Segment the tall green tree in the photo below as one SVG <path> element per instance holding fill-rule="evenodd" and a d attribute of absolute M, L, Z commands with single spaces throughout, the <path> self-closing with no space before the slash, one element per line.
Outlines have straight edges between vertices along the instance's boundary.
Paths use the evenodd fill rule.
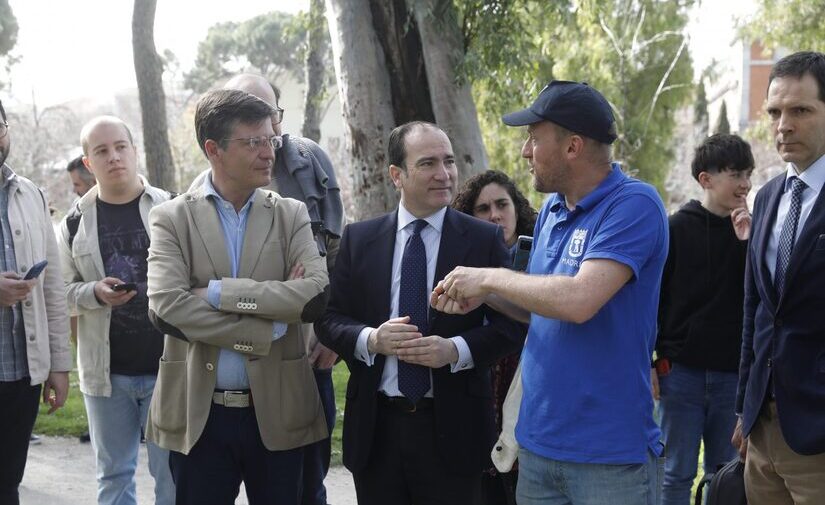
<path fill-rule="evenodd" d="M 292 15 L 280 12 L 269 12 L 242 22 L 229 22 L 219 23 L 209 28 L 206 38 L 199 43 L 196 59 L 193 69 L 185 75 L 184 86 L 197 92 L 206 91 L 217 82 L 241 71 L 254 71 L 276 82 L 287 73 L 299 80 L 303 78 L 303 68 L 300 50 L 305 38 L 305 32 L 302 26 L 296 23 Z"/>
<path fill-rule="evenodd" d="M 664 2 L 657 0 L 581 0 L 573 14 L 572 22 L 560 25 L 556 33 L 545 39 L 558 47 L 554 74 L 560 79 L 586 81 L 602 92 L 615 108 L 619 137 L 614 146 L 614 155 L 633 173 L 663 190 L 663 184 L 673 156 L 673 136 L 676 110 L 685 105 L 692 96 L 692 64 L 687 48 L 688 39 L 685 30 L 692 1 Z"/>
<path fill-rule="evenodd" d="M 0 90 L 5 86 L 11 66 L 16 62 L 16 58 L 9 56 L 9 54 L 16 44 L 18 31 L 18 24 L 8 0 L 0 0 L 0 64 L 2 65 L 5 75 L 0 78 Z"/>
<path fill-rule="evenodd" d="M 731 134 L 731 129 L 728 117 L 726 102 L 727 101 L 723 100 L 719 111 L 719 115 L 717 119 L 716 125 L 714 129 L 714 134 Z"/>
<path fill-rule="evenodd" d="M 693 106 L 694 116 L 693 114 L 694 135 L 697 145 L 707 137 L 709 129 L 708 102 L 704 82 L 701 78 L 696 89 L 696 97 Z"/>
<path fill-rule="evenodd" d="M 775 49 L 780 46 L 795 50 L 808 50 L 825 52 L 825 3 L 821 0 L 756 0 L 757 10 L 751 21 L 743 27 L 742 35 L 753 40 L 758 40 L 768 48 Z"/>

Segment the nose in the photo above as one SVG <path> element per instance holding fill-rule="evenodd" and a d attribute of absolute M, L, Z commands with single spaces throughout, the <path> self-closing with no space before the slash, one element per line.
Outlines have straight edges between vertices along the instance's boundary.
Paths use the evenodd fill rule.
<path fill-rule="evenodd" d="M 532 144 L 528 138 L 524 143 L 521 150 L 521 155 L 523 158 L 530 159 L 532 158 Z"/>
<path fill-rule="evenodd" d="M 490 212 L 490 221 L 496 223 L 500 222 L 501 218 L 501 213 L 497 208 L 493 207 Z"/>
<path fill-rule="evenodd" d="M 434 175 L 435 178 L 439 180 L 448 180 L 450 177 L 450 170 L 445 162 L 441 162 L 438 167 Z"/>
<path fill-rule="evenodd" d="M 793 131 L 793 127 L 789 114 L 780 113 L 779 117 L 777 121 L 777 130 L 781 133 L 786 134 L 784 133 L 789 133 Z"/>

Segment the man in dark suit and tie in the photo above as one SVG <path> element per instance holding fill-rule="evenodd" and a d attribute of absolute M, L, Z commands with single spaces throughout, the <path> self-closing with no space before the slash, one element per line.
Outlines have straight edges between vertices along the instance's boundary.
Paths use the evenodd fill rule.
<path fill-rule="evenodd" d="M 825 197 L 822 192 L 825 181 L 825 53 L 801 52 L 785 57 L 775 64 L 770 77 L 766 106 L 779 155 L 789 164 L 786 172 L 769 181 L 756 196 L 745 280 L 745 311 L 737 411 L 740 416 L 733 439 L 746 461 L 745 480 L 749 505 L 825 504 Z"/>
<path fill-rule="evenodd" d="M 499 228 L 447 208 L 457 183 L 457 170 L 451 144 L 446 134 L 433 124 L 417 121 L 397 127 L 391 134 L 388 141 L 389 175 L 402 196 L 398 211 L 345 228 L 335 270 L 331 278 L 331 297 L 326 315 L 315 324 L 319 339 L 345 359 L 350 370 L 343 433 L 343 463 L 353 473 L 359 505 L 451 504 L 473 504 L 478 491 L 482 469 L 487 465 L 494 440 L 489 364 L 518 348 L 524 336 L 524 328 L 483 306 L 464 316 L 446 315 L 427 308 L 434 283 L 458 265 L 505 267 L 508 256 Z"/>

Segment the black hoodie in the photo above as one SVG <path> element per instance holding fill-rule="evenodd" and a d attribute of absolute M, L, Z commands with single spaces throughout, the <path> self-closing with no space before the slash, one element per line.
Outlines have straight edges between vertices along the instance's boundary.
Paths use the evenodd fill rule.
<path fill-rule="evenodd" d="M 691 200 L 669 218 L 670 248 L 663 275 L 658 320 L 657 355 L 691 367 L 721 371 L 737 372 L 740 357 L 743 313 L 744 276 L 747 241 L 741 241 L 736 237 L 730 217 L 720 217 L 708 211 L 697 200 Z"/>

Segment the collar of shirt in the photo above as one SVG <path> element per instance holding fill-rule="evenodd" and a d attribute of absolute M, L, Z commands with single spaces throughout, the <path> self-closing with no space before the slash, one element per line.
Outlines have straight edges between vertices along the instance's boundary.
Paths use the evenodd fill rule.
<path fill-rule="evenodd" d="M 411 223 L 419 219 L 413 215 L 404 207 L 403 203 L 399 203 L 398 214 L 397 232 L 407 227 Z M 444 219 L 446 212 L 446 206 L 431 215 L 423 218 L 432 227 L 440 234 L 442 230 Z"/>
<path fill-rule="evenodd" d="M 0 169 L 0 188 L 6 188 L 16 177 L 16 175 L 7 164 L 4 163 Z"/>
<path fill-rule="evenodd" d="M 790 187 L 790 181 L 792 177 L 798 177 L 806 184 L 808 188 L 813 190 L 815 195 L 819 194 L 825 184 L 825 155 L 823 155 L 805 170 L 801 175 L 797 173 L 796 167 L 793 163 L 789 163 L 786 172 L 784 191 L 787 191 Z"/>
<path fill-rule="evenodd" d="M 594 207 L 628 177 L 623 172 L 619 163 L 611 163 L 611 171 L 599 185 L 578 202 L 574 210 L 588 210 Z M 560 193 L 555 193 L 552 198 L 554 199 L 550 206 L 550 210 L 554 213 L 558 213 L 562 208 L 567 209 L 564 195 Z"/>
<path fill-rule="evenodd" d="M 204 179 L 204 184 L 203 182 L 205 196 L 213 198 L 216 204 L 222 207 L 226 207 L 227 204 L 235 210 L 231 203 L 225 200 L 217 191 L 214 187 L 211 178 L 211 172 Z M 238 213 L 239 214 L 243 213 L 249 209 L 255 197 L 256 191 L 253 191 L 244 205 Z"/>

